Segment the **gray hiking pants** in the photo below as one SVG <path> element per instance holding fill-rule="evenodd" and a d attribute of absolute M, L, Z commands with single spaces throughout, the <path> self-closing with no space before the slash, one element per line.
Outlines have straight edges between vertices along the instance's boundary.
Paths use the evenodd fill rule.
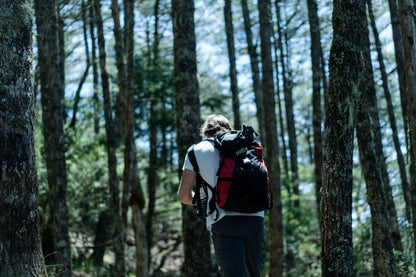
<path fill-rule="evenodd" d="M 264 244 L 264 221 L 263 217 L 255 216 L 226 216 L 213 224 L 211 230 L 216 259 L 219 267 L 220 272 L 222 277 L 260 277 L 261 261 Z"/>

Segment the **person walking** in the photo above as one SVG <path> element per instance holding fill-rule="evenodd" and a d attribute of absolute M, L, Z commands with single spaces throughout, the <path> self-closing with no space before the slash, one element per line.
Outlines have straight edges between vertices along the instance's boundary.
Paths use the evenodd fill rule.
<path fill-rule="evenodd" d="M 215 212 L 211 213 L 207 211 L 206 226 L 211 232 L 215 255 L 221 276 L 224 277 L 259 277 L 261 269 L 261 259 L 264 246 L 264 211 L 249 213 L 243 213 L 225 210 L 218 207 L 218 204 Z M 218 133 L 232 130 L 229 120 L 222 115 L 213 114 L 208 116 L 201 128 L 201 135 L 206 138 L 192 147 L 193 149 L 198 169 L 195 169 L 189 157 L 189 150 L 183 165 L 183 173 L 178 191 L 179 199 L 183 204 L 190 205 L 197 205 L 193 200 L 194 194 L 193 189 L 198 173 L 207 184 L 213 188 L 215 188 L 217 181 L 217 174 L 220 158 L 219 150 L 215 147 L 213 137 Z M 208 188 L 208 204 L 213 196 L 212 191 Z"/>

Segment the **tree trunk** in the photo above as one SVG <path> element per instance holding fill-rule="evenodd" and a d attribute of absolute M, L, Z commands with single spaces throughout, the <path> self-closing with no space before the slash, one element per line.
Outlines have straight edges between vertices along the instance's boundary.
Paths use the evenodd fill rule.
<path fill-rule="evenodd" d="M 122 30 L 120 22 L 120 8 L 117 0 L 112 0 L 111 8 L 114 25 L 115 50 L 116 54 L 117 76 L 117 82 L 119 90 L 118 97 L 117 110 L 121 117 L 121 126 L 124 143 L 126 144 L 128 130 L 124 127 L 129 124 L 127 119 L 132 111 L 129 111 L 128 102 L 126 63 L 125 56 L 125 50 L 124 39 L 125 35 Z M 123 180 L 123 184 L 121 208 L 121 218 L 123 242 L 126 238 L 127 218 L 127 211 L 128 207 L 130 190 L 129 186 L 130 184 L 127 180 Z M 129 158 L 130 153 L 125 153 L 125 162 L 130 163 Z M 127 151 L 130 151 L 132 145 L 129 145 Z M 128 175 L 130 173 L 124 173 Z M 129 20 L 128 18 L 124 20 Z"/>
<path fill-rule="evenodd" d="M 321 198 L 322 226 L 322 245 L 321 256 L 323 277 L 354 276 L 353 265 L 352 220 L 352 180 L 354 137 L 354 118 L 356 102 L 356 96 L 361 68 L 360 44 L 362 33 L 359 25 L 362 24 L 362 16 L 365 16 L 365 11 L 361 10 L 363 0 L 334 0 L 332 20 L 333 28 L 333 38 L 329 62 L 330 74 L 323 140 L 324 144 L 323 159 L 323 178 Z"/>
<path fill-rule="evenodd" d="M 370 20 L 375 41 L 383 84 L 383 88 L 386 100 L 390 123 L 393 135 L 394 147 L 395 147 L 402 183 L 402 187 L 404 195 L 406 208 L 406 212 L 409 219 L 410 211 L 410 193 L 405 164 L 398 135 L 394 110 L 388 85 L 387 74 L 384 63 L 381 44 L 378 33 L 372 8 L 371 0 L 367 0 L 367 4 L 369 13 Z M 392 239 L 394 249 L 402 252 L 403 250 L 400 233 L 398 225 L 396 209 L 392 194 L 385 163 L 384 154 L 380 158 L 380 163 L 382 163 L 386 183 L 384 184 L 387 200 L 387 205 L 389 214 L 390 228 Z M 374 91 L 371 102 L 376 103 L 375 89 L 372 90 Z M 377 124 L 379 137 L 381 137 L 379 124 Z M 367 62 L 371 63 L 371 59 Z M 374 86 L 374 81 L 371 82 Z M 375 108 L 376 112 L 379 109 Z M 377 151 L 382 154 L 382 151 Z M 380 142 L 377 144 L 381 144 L 381 140 Z"/>
<path fill-rule="evenodd" d="M 360 158 L 361 168 L 366 182 L 367 192 L 367 201 L 370 206 L 371 215 L 373 251 L 374 260 L 375 276 L 379 274 L 383 276 L 395 276 L 395 264 L 393 252 L 392 237 L 392 233 L 399 237 L 400 243 L 400 237 L 397 226 L 397 217 L 394 205 L 386 202 L 391 193 L 388 177 L 386 179 L 386 168 L 381 141 L 381 135 L 379 123 L 375 87 L 370 52 L 370 43 L 368 35 L 367 22 L 367 18 L 365 12 L 365 4 L 364 1 L 360 4 L 359 10 L 365 14 L 362 16 L 361 33 L 363 34 L 361 38 L 362 68 L 358 93 L 356 119 L 356 127 Z M 386 206 L 390 212 L 393 208 L 393 213 L 387 213 Z M 394 224 L 396 228 L 390 227 Z"/>
<path fill-rule="evenodd" d="M 99 213 L 99 219 L 97 223 L 95 234 L 94 246 L 94 250 L 91 256 L 94 266 L 103 266 L 103 260 L 107 244 L 111 238 L 111 213 L 106 210 Z"/>
<path fill-rule="evenodd" d="M 234 41 L 234 32 L 232 18 L 232 9 L 231 0 L 225 0 L 224 12 L 225 26 L 225 30 L 227 39 L 227 43 L 229 62 L 229 73 L 231 85 L 232 99 L 232 105 L 234 117 L 234 129 L 242 129 L 239 108 L 238 87 L 235 52 Z"/>
<path fill-rule="evenodd" d="M 367 187 L 367 201 L 370 205 L 371 215 L 372 230 L 373 250 L 375 259 L 374 262 L 375 272 L 381 273 L 381 276 L 395 276 L 394 259 L 392 242 L 385 202 L 382 176 L 380 168 L 377 167 L 378 163 L 373 141 L 374 137 L 372 133 L 373 128 L 367 108 L 369 104 L 366 95 L 362 95 L 358 98 L 357 113 L 357 137 L 360 155 L 361 166 Z M 362 94 L 366 94 L 368 92 L 362 92 Z"/>
<path fill-rule="evenodd" d="M 403 120 L 406 138 L 407 138 L 408 134 L 408 123 L 407 100 L 407 89 L 406 78 L 405 63 L 403 43 L 402 31 L 400 27 L 397 0 L 388 0 L 390 13 L 392 31 L 394 46 L 397 71 L 399 83 L 401 104 Z M 410 193 L 408 190 L 408 198 L 408 204 L 410 208 Z M 408 139 L 406 139 L 406 143 L 408 143 Z"/>
<path fill-rule="evenodd" d="M 253 88 L 255 96 L 256 109 L 259 128 L 260 137 L 265 138 L 264 130 L 265 130 L 264 124 L 263 99 L 261 88 L 260 75 L 258 56 L 255 45 L 253 45 L 253 41 L 251 27 L 251 23 L 250 16 L 246 0 L 241 0 L 242 10 L 243 10 L 244 24 L 246 34 L 248 51 L 250 58 L 250 62 L 252 74 Z"/>
<path fill-rule="evenodd" d="M 146 241 L 146 231 L 144 227 L 143 213 L 144 205 L 144 197 L 138 174 L 135 139 L 134 132 L 134 23 L 134 0 L 124 0 L 124 6 L 125 14 L 124 18 L 125 24 L 125 41 L 126 63 L 126 92 L 127 102 L 125 122 L 123 127 L 125 131 L 125 148 L 124 157 L 125 167 L 123 177 L 123 201 L 122 206 L 126 217 L 129 203 L 132 208 L 132 219 L 136 250 L 136 275 L 145 277 L 149 275 L 148 261 L 149 261 L 148 249 Z M 127 228 L 127 219 L 124 220 Z M 124 191 L 130 188 L 130 192 Z"/>
<path fill-rule="evenodd" d="M 136 276 L 141 276 L 145 277 L 149 276 L 149 259 L 147 241 L 146 234 L 145 221 L 143 212 L 144 206 L 144 196 L 140 184 L 137 179 L 137 181 L 132 187 L 131 199 L 132 215 L 132 221 L 134 233 L 136 250 L 136 271 L 135 269 Z"/>
<path fill-rule="evenodd" d="M 310 29 L 311 41 L 312 78 L 312 84 L 313 94 L 312 98 L 313 116 L 312 114 L 314 149 L 313 153 L 315 168 L 314 174 L 315 180 L 315 191 L 317 206 L 318 221 L 320 226 L 320 230 L 322 231 L 320 205 L 320 192 L 322 185 L 322 162 L 323 164 L 322 155 L 322 124 L 321 91 L 322 75 L 323 71 L 321 61 L 321 55 L 322 51 L 321 42 L 321 37 L 319 23 L 318 10 L 316 0 L 307 0 Z"/>
<path fill-rule="evenodd" d="M 100 118 L 99 114 L 101 109 L 99 107 L 100 105 L 98 93 L 98 78 L 99 80 L 98 71 L 96 51 L 96 47 L 95 26 L 96 26 L 95 19 L 94 3 L 92 2 L 95 0 L 88 0 L 89 12 L 90 31 L 91 39 L 91 61 L 93 72 L 93 96 L 94 118 L 94 129 L 96 136 L 99 132 L 100 126 L 99 127 Z"/>
<path fill-rule="evenodd" d="M 408 127 L 408 135 L 410 147 L 410 151 L 409 152 L 411 165 L 410 166 L 410 179 L 412 210 L 412 221 L 415 252 L 416 252 L 416 183 L 413 182 L 416 180 L 416 166 L 414 163 L 416 160 L 416 74 L 415 70 L 416 66 L 416 50 L 415 46 L 416 34 L 416 21 L 414 15 L 414 2 L 410 0 L 398 0 L 399 20 L 402 33 L 402 40 L 404 52 L 407 92 L 407 97 Z"/>
<path fill-rule="evenodd" d="M 274 207 L 270 213 L 269 225 L 270 239 L 270 244 L 269 275 L 277 277 L 283 276 L 284 256 L 283 234 L 284 234 L 281 194 L 280 171 L 280 167 L 278 159 L 279 146 L 278 146 L 274 88 L 273 71 L 273 64 L 271 52 L 271 38 L 272 34 L 271 17 L 271 5 L 269 0 L 259 0 L 258 5 L 260 24 L 261 52 L 263 80 L 262 79 L 263 102 L 265 120 L 266 152 L 265 158 L 268 166 L 269 172 L 270 185 L 274 198 Z"/>
<path fill-rule="evenodd" d="M 90 62 L 90 58 L 88 42 L 87 29 L 87 6 L 83 0 L 81 6 L 81 13 L 83 25 L 83 32 L 85 48 L 86 66 L 86 68 L 82 76 L 79 84 L 77 89 L 75 93 L 75 96 L 73 108 L 73 113 L 70 125 L 70 127 L 74 128 L 76 124 L 76 116 L 78 109 L 79 102 L 81 97 L 81 92 L 84 82 L 85 82 L 89 72 Z"/>
<path fill-rule="evenodd" d="M 287 271 L 296 266 L 296 254 L 299 239 L 297 229 L 298 225 L 293 223 L 294 221 L 290 218 L 299 218 L 300 207 L 299 194 L 300 196 L 299 187 L 297 155 L 297 146 L 295 124 L 293 110 L 293 103 L 291 83 L 291 79 L 288 68 L 288 46 L 285 51 L 283 44 L 283 36 L 286 39 L 285 44 L 287 47 L 287 38 L 281 27 L 281 20 L 280 7 L 276 0 L 276 13 L 278 24 L 278 29 L 280 56 L 280 60 L 282 67 L 283 91 L 285 107 L 286 121 L 290 158 L 290 172 L 286 170 L 285 174 L 287 178 L 284 183 L 285 184 L 289 194 L 289 205 L 287 214 L 289 219 L 286 225 L 287 232 L 285 235 L 286 243 L 292 247 L 287 247 L 287 250 L 285 258 L 286 267 Z M 286 155 L 285 162 L 289 162 Z M 282 137 L 285 135 L 282 131 Z M 284 124 L 282 119 L 282 126 Z M 287 57 L 285 62 L 285 56 Z"/>
<path fill-rule="evenodd" d="M 103 28 L 103 23 L 101 15 L 101 9 L 100 0 L 94 0 L 96 18 L 100 65 L 104 103 L 105 125 L 107 137 L 107 141 L 106 146 L 107 150 L 109 177 L 108 181 L 110 193 L 110 206 L 112 217 L 112 240 L 115 256 L 115 268 L 116 276 L 121 277 L 125 277 L 124 248 L 124 244 L 121 224 L 119 190 L 119 183 L 117 174 L 116 141 L 112 112 L 111 96 L 109 86 L 109 79 L 106 67 L 106 59 L 105 44 Z"/>
<path fill-rule="evenodd" d="M 289 160 L 286 153 L 287 148 L 285 132 L 285 126 L 283 118 L 283 110 L 281 106 L 282 101 L 280 95 L 280 91 L 278 88 L 278 96 L 279 114 L 281 129 L 281 135 L 283 147 L 282 154 L 283 152 L 284 166 L 285 172 L 284 184 L 287 190 L 289 195 L 289 199 L 292 199 L 292 194 L 293 190 L 290 186 Z M 284 53 L 283 39 L 282 38 L 283 36 L 281 24 L 281 20 L 280 5 L 281 1 L 275 1 L 275 7 L 277 20 L 278 38 L 276 41 L 278 41 L 278 47 L 280 51 L 280 56 L 279 56 L 281 64 L 282 72 L 283 93 L 285 96 L 285 92 L 288 88 L 288 80 L 286 71 L 285 52 Z M 291 205 L 291 203 L 288 204 Z"/>
<path fill-rule="evenodd" d="M 174 76 L 176 111 L 177 137 L 177 143 L 180 163 L 184 160 L 188 146 L 189 147 L 200 140 L 199 132 L 200 122 L 200 117 L 199 90 L 197 78 L 196 44 L 194 18 L 194 1 L 190 0 L 172 0 L 172 11 L 174 42 Z M 193 207 L 182 205 L 182 217 L 183 238 L 185 259 L 183 267 L 183 274 L 187 277 L 206 277 L 211 276 L 212 266 L 209 234 L 204 224 L 199 220 Z"/>
<path fill-rule="evenodd" d="M 32 68 L 33 51 L 32 2 L 22 0 L 16 1 L 0 0 L 0 12 L 2 16 L 0 23 L 0 53 L 0 82 L 1 86 L 0 101 L 0 210 L 1 217 L 0 224 L 0 262 L 0 277 L 19 276 L 47 276 L 41 247 L 40 228 L 40 216 L 38 206 L 38 190 L 34 143 L 34 102 Z"/>
<path fill-rule="evenodd" d="M 158 169 L 157 144 L 157 113 L 155 110 L 156 102 L 154 98 L 150 101 L 148 125 L 149 133 L 148 131 L 150 149 L 149 156 L 149 164 L 147 172 L 147 180 L 148 202 L 148 210 L 146 218 L 146 226 L 147 242 L 149 254 L 149 265 L 151 262 L 151 257 L 150 253 L 153 245 L 153 220 L 155 215 L 156 197 L 156 192 L 159 181 L 157 167 Z"/>
<path fill-rule="evenodd" d="M 56 274 L 64 276 L 72 276 L 70 242 L 68 220 L 68 210 L 66 202 L 67 182 L 66 169 L 64 133 L 64 112 L 63 99 L 64 95 L 62 79 L 60 73 L 60 61 L 57 13 L 57 4 L 55 0 L 40 0 L 35 2 L 37 30 L 39 75 L 40 76 L 43 130 L 45 150 L 44 153 L 46 163 L 49 192 L 48 202 L 50 215 L 48 223 L 52 236 L 53 252 L 54 250 L 53 259 L 54 263 L 61 265 L 54 267 Z M 53 253 L 45 253 L 46 256 Z"/>

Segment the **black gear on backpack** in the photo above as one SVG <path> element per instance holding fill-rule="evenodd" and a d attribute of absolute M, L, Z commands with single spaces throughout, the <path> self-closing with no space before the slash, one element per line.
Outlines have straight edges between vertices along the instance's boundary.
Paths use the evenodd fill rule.
<path fill-rule="evenodd" d="M 201 179 L 192 146 L 188 154 L 190 161 L 194 168 L 197 174 L 197 178 L 195 195 L 193 201 L 197 203 L 199 216 L 204 217 L 216 211 L 216 205 L 221 208 L 226 210 L 244 213 L 251 213 L 271 209 L 273 205 L 273 200 L 271 192 L 269 188 L 269 182 L 267 169 L 263 160 L 262 152 L 263 148 L 260 144 L 253 136 L 257 134 L 252 127 L 243 125 L 243 131 L 232 131 L 216 134 L 214 137 L 214 144 L 220 153 L 220 161 L 217 173 L 217 183 L 214 189 Z M 207 193 L 209 188 L 213 192 L 213 196 L 209 204 L 209 210 L 207 214 L 207 203 L 201 200 L 200 191 Z"/>

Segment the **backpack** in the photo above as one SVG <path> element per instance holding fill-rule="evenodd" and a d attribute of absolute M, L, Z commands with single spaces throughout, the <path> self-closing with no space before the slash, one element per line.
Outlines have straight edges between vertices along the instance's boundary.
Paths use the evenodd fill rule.
<path fill-rule="evenodd" d="M 196 189 L 193 203 L 197 203 L 198 216 L 205 217 L 216 210 L 216 205 L 223 209 L 236 212 L 247 213 L 251 213 L 271 209 L 273 205 L 273 201 L 271 192 L 269 188 L 269 182 L 267 169 L 263 160 L 262 152 L 263 148 L 258 141 L 254 139 L 254 134 L 257 134 L 252 127 L 243 125 L 243 131 L 238 131 L 234 130 L 214 135 L 214 145 L 219 150 L 220 156 L 219 167 L 217 173 L 217 183 L 214 189 L 203 180 L 199 173 L 199 168 L 196 162 L 195 155 L 191 146 L 188 156 L 197 174 Z M 213 192 L 213 196 L 209 204 L 207 202 L 208 188 Z M 209 211 L 207 214 L 207 205 L 209 205 Z"/>

